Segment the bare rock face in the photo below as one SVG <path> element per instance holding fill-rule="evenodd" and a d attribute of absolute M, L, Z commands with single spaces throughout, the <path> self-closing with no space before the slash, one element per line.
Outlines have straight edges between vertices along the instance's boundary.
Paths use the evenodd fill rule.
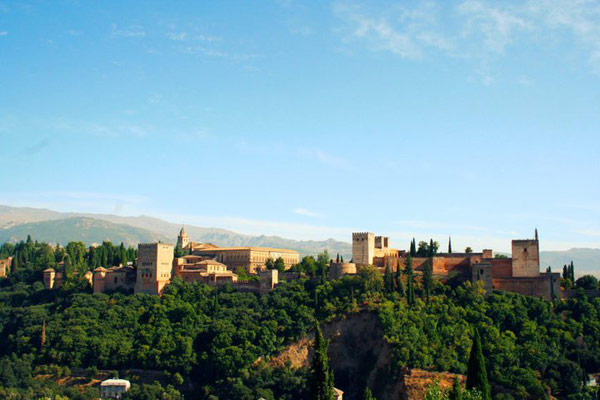
<path fill-rule="evenodd" d="M 382 328 L 375 313 L 365 311 L 359 313 L 348 315 L 345 318 L 333 321 L 323 326 L 323 333 L 330 342 L 329 351 L 330 362 L 334 370 L 336 387 L 344 391 L 344 400 L 360 400 L 367 384 L 371 389 L 378 400 L 422 400 L 427 387 L 436 381 L 444 389 L 451 387 L 456 375 L 451 373 L 444 373 L 405 368 L 393 368 L 391 346 L 385 341 Z M 290 345 L 281 353 L 269 361 L 271 365 L 278 367 L 288 365 L 294 368 L 304 368 L 309 366 L 309 361 L 312 354 L 312 337 L 302 339 Z M 458 376 L 464 382 L 464 376 Z"/>

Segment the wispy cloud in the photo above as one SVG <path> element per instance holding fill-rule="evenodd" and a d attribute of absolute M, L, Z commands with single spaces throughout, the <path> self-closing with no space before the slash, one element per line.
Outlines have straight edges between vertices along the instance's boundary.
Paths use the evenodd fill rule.
<path fill-rule="evenodd" d="M 112 24 L 111 33 L 111 37 L 142 38 L 146 36 L 146 32 L 143 26 L 139 25 L 128 25 L 130 26 L 120 28 L 116 24 Z"/>
<path fill-rule="evenodd" d="M 333 13 L 341 22 L 341 38 L 344 43 L 360 42 L 373 51 L 386 51 L 407 59 L 416 60 L 439 53 L 446 56 L 484 60 L 509 54 L 511 46 L 517 42 L 527 42 L 539 46 L 552 46 L 551 36 L 570 42 L 570 51 L 580 51 L 588 60 L 594 72 L 600 73 L 600 2 L 588 0 L 575 0 L 566 2 L 561 0 L 530 0 L 526 2 L 495 2 L 488 0 L 464 0 L 459 2 L 443 3 L 420 2 L 397 5 L 376 6 L 372 4 L 341 0 L 333 4 Z M 484 83 L 490 84 L 493 78 L 489 73 L 480 74 Z"/>
<path fill-rule="evenodd" d="M 429 3 L 411 9 L 406 7 L 396 6 L 383 12 L 378 12 L 354 3 L 339 2 L 334 4 L 333 9 L 335 15 L 346 23 L 342 30 L 346 33 L 345 42 L 360 40 L 366 42 L 371 49 L 377 51 L 388 51 L 407 59 L 417 59 L 423 56 L 424 48 L 431 47 L 449 51 L 454 45 L 440 33 L 434 30 L 437 11 L 436 5 Z"/>
<path fill-rule="evenodd" d="M 323 150 L 316 148 L 299 148 L 298 153 L 301 157 L 310 159 L 318 161 L 324 164 L 337 169 L 348 170 L 352 170 L 352 164 L 346 159 L 342 157 L 331 154 Z"/>
<path fill-rule="evenodd" d="M 321 217 L 321 214 L 311 211 L 305 208 L 297 208 L 293 210 L 293 213 L 304 216 L 309 217 L 315 218 L 316 217 Z"/>
<path fill-rule="evenodd" d="M 123 123 L 116 123 L 112 124 L 81 121 L 77 121 L 61 119 L 53 122 L 50 127 L 59 132 L 74 134 L 84 134 L 103 137 L 122 137 L 126 136 L 139 137 L 143 137 L 152 131 L 152 127 Z"/>
<path fill-rule="evenodd" d="M 178 41 L 182 41 L 186 39 L 187 35 L 187 33 L 185 32 L 169 32 L 165 35 L 171 40 Z"/>

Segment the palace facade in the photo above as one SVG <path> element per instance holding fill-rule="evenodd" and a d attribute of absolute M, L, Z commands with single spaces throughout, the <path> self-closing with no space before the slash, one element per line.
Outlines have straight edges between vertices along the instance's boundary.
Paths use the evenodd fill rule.
<path fill-rule="evenodd" d="M 472 280 L 474 282 L 481 281 L 487 290 L 494 289 L 515 292 L 525 295 L 539 297 L 549 300 L 554 296 L 561 297 L 560 282 L 560 273 L 540 272 L 539 257 L 539 242 L 536 230 L 534 239 L 522 239 L 512 240 L 511 247 L 511 257 L 494 257 L 492 249 L 485 249 L 479 253 L 437 253 L 432 257 L 412 257 L 413 270 L 417 273 L 422 273 L 427 262 L 431 262 L 433 274 L 442 279 L 448 279 L 454 276 Z M 394 270 L 399 266 L 403 269 L 408 252 L 390 248 L 388 238 L 368 232 L 352 233 L 353 245 L 353 261 L 343 266 L 333 263 L 334 268 L 340 269 L 351 270 L 353 263 L 357 266 L 372 265 L 381 269 L 387 265 Z"/>

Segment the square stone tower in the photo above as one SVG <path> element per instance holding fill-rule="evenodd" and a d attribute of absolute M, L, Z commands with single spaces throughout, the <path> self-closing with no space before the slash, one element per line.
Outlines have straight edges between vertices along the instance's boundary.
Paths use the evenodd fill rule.
<path fill-rule="evenodd" d="M 374 233 L 368 232 L 356 232 L 352 234 L 353 241 L 352 244 L 352 254 L 354 263 L 358 266 L 367 265 L 372 265 L 375 252 L 375 237 Z"/>
<path fill-rule="evenodd" d="M 144 293 L 157 295 L 161 294 L 164 288 L 170 281 L 172 276 L 174 252 L 174 244 L 150 243 L 148 244 L 138 244 L 137 273 L 135 289 L 135 293 Z"/>
<path fill-rule="evenodd" d="M 512 240 L 512 267 L 513 277 L 536 277 L 540 275 L 539 266 L 539 241 L 536 239 L 527 239 L 523 240 Z"/>

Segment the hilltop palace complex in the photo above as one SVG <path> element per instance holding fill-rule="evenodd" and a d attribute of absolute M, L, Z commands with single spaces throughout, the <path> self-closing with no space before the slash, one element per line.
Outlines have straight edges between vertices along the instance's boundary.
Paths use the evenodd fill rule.
<path fill-rule="evenodd" d="M 136 266 L 99 267 L 85 275 L 93 287 L 94 294 L 120 289 L 133 292 L 160 295 L 173 278 L 177 277 L 187 282 L 201 282 L 216 286 L 230 284 L 239 289 L 261 293 L 271 290 L 278 284 L 280 275 L 278 270 L 266 270 L 266 260 L 283 259 L 285 272 L 280 276 L 286 279 L 295 279 L 300 275 L 286 271 L 300 262 L 299 254 L 294 250 L 257 247 L 219 247 L 212 244 L 192 242 L 182 227 L 176 245 L 188 254 L 181 257 L 174 257 L 175 245 L 160 243 L 139 244 Z M 431 262 L 433 275 L 443 281 L 454 277 L 475 282 L 480 281 L 486 290 L 502 290 L 548 299 L 561 296 L 559 273 L 540 272 L 539 257 L 539 242 L 536 230 L 535 239 L 512 240 L 512 257 L 494 257 L 493 250 L 485 249 L 478 253 L 437 253 L 430 257 L 412 257 L 413 269 L 417 275 L 422 274 L 427 262 Z M 398 268 L 404 269 L 407 251 L 391 248 L 389 238 L 368 232 L 357 232 L 352 234 L 352 258 L 350 262 L 330 261 L 329 278 L 334 279 L 346 275 L 356 274 L 361 267 L 373 266 L 383 273 L 387 267 L 394 271 Z M 45 288 L 58 288 L 62 282 L 62 273 L 49 268 L 44 271 L 43 277 Z M 258 279 L 241 281 L 235 272 L 241 269 L 248 274 L 256 274 Z M 10 269 L 10 260 L 0 260 L 0 276 L 7 274 Z"/>

